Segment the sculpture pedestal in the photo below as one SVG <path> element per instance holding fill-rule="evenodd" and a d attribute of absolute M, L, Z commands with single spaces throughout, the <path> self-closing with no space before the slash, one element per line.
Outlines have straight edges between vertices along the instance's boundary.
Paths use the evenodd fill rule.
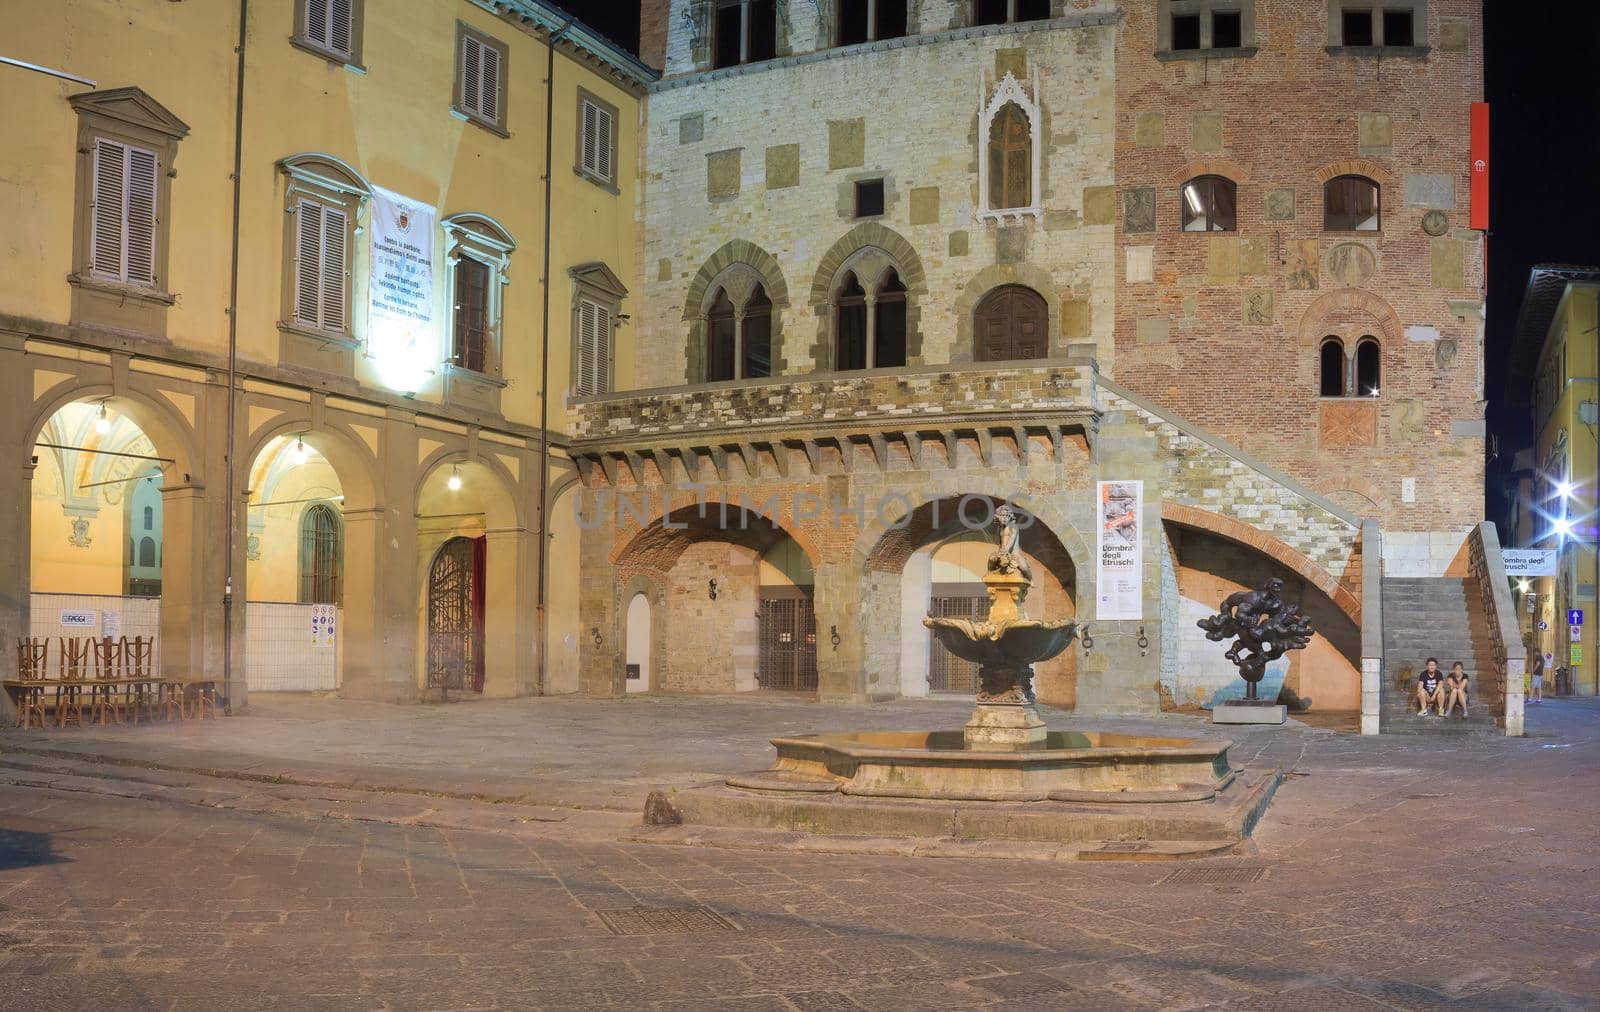
<path fill-rule="evenodd" d="M 1212 724 L 1256 724 L 1279 725 L 1286 723 L 1288 706 L 1259 700 L 1242 700 L 1219 704 L 1212 709 Z"/>
<path fill-rule="evenodd" d="M 964 728 L 963 739 L 967 749 L 981 751 L 1009 751 L 1041 746 L 1046 740 L 1046 726 L 1032 703 L 980 703 Z"/>

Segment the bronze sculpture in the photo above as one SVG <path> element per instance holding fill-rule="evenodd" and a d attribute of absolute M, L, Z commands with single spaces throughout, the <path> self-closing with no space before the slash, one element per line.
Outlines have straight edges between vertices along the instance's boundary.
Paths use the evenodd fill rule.
<path fill-rule="evenodd" d="M 1236 666 L 1247 685 L 1245 702 L 1260 702 L 1256 687 L 1264 676 L 1267 663 L 1281 657 L 1290 650 L 1304 649 L 1314 632 L 1308 617 L 1303 614 L 1298 606 L 1281 600 L 1283 580 L 1273 577 L 1265 581 L 1258 590 L 1231 593 L 1223 602 L 1219 613 L 1198 621 L 1197 625 L 1205 631 L 1208 640 L 1219 642 L 1231 637 L 1237 638 L 1225 655 Z"/>

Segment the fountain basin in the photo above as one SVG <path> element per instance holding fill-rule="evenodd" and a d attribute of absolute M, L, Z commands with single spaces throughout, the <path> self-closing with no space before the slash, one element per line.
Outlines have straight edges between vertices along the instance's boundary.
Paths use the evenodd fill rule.
<path fill-rule="evenodd" d="M 1024 802 L 1035 801 L 1148 802 L 1209 800 L 1233 780 L 1228 758 L 1229 741 L 1123 735 L 1105 732 L 1048 732 L 1041 741 L 1011 750 L 965 748 L 960 731 L 836 733 L 774 738 L 778 759 L 771 770 L 728 778 L 727 786 L 746 790 L 912 799 Z"/>

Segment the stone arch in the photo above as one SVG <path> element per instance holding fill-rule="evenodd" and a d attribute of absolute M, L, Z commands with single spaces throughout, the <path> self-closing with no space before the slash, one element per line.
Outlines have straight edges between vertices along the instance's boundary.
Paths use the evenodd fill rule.
<path fill-rule="evenodd" d="M 763 551 L 784 536 L 791 538 L 806 554 L 814 569 L 821 561 L 814 541 L 808 532 L 798 525 L 749 510 L 729 496 L 707 493 L 703 501 L 687 492 L 675 497 L 677 503 L 642 528 L 619 533 L 611 548 L 609 560 L 613 565 L 633 570 L 667 572 L 690 544 L 706 540 L 725 540 Z M 619 504 L 614 501 L 600 508 L 621 511 Z M 726 525 L 721 522 L 724 508 L 728 519 Z"/>
<path fill-rule="evenodd" d="M 1329 328 L 1329 321 L 1341 315 L 1362 314 L 1369 318 L 1376 328 L 1370 330 L 1387 348 L 1397 348 L 1403 335 L 1403 327 L 1396 313 L 1386 300 L 1372 292 L 1355 288 L 1345 288 L 1326 292 L 1311 303 L 1302 315 L 1298 334 L 1301 345 L 1306 348 L 1316 348 L 1323 337 L 1340 332 Z M 1349 336 L 1341 334 L 1347 346 L 1354 348 Z"/>
<path fill-rule="evenodd" d="M 813 308 L 824 314 L 831 297 L 835 279 L 845 267 L 846 261 L 865 247 L 875 247 L 883 251 L 900 269 L 901 279 L 909 292 L 926 293 L 926 278 L 923 266 L 912 244 L 897 232 L 878 222 L 865 222 L 851 229 L 835 242 L 821 258 L 811 286 L 810 302 Z"/>
<path fill-rule="evenodd" d="M 1170 501 L 1162 504 L 1162 517 L 1164 522 L 1208 532 L 1265 555 L 1302 578 L 1331 601 L 1359 629 L 1361 622 L 1361 601 L 1317 563 L 1287 544 L 1255 527 L 1225 515 Z"/>
<path fill-rule="evenodd" d="M 241 488 L 249 482 L 249 470 L 263 450 L 277 437 L 298 437 L 328 460 L 339 478 L 346 510 L 365 509 L 377 506 L 378 473 L 379 467 L 376 458 L 364 443 L 342 424 L 331 420 L 325 420 L 316 428 L 308 414 L 281 418 L 246 437 L 239 458 L 247 469 L 241 477 Z"/>
<path fill-rule="evenodd" d="M 787 372 L 787 357 L 783 352 L 782 333 L 783 310 L 789 305 L 789 295 L 780 264 L 772 254 L 744 239 L 735 239 L 726 243 L 708 258 L 693 278 L 687 291 L 682 314 L 683 321 L 689 325 L 685 346 L 685 382 L 693 384 L 705 382 L 706 366 L 706 314 L 716 287 L 734 283 L 747 297 L 755 283 L 760 283 L 772 305 L 770 341 L 772 358 L 770 374 L 774 376 Z M 730 293 L 737 306 L 744 301 Z"/>
<path fill-rule="evenodd" d="M 483 499 L 486 525 L 493 530 L 523 529 L 527 527 L 517 493 L 519 486 L 517 481 L 493 454 L 480 454 L 473 458 L 464 448 L 444 446 L 434 450 L 420 463 L 412 497 L 413 503 L 418 502 L 435 477 L 447 468 L 468 468 L 469 477 L 478 477 L 472 489 Z"/>
<path fill-rule="evenodd" d="M 1048 312 L 1049 358 L 1066 354 L 1061 333 L 1062 299 L 1054 279 L 1050 273 L 1030 263 L 997 264 L 986 267 L 973 276 L 960 291 L 955 300 L 956 335 L 950 358 L 951 363 L 966 363 L 974 360 L 974 325 L 976 309 L 985 296 L 994 289 L 1007 285 L 1022 285 L 1038 293 L 1045 301 Z"/>
<path fill-rule="evenodd" d="M 104 401 L 119 413 L 125 415 L 146 434 L 161 456 L 171 457 L 173 474 L 169 482 L 186 484 L 205 481 L 199 469 L 200 458 L 196 449 L 196 433 L 171 404 L 159 397 L 159 390 L 139 390 L 130 383 L 129 387 L 118 390 L 108 384 L 60 385 L 35 404 L 23 448 L 31 448 L 38 440 L 51 417 L 66 405 L 80 401 Z"/>
<path fill-rule="evenodd" d="M 1316 491 L 1355 515 L 1379 518 L 1390 515 L 1395 506 L 1391 494 L 1377 483 L 1352 473 L 1341 477 L 1329 479 L 1316 486 Z M 1353 504 L 1348 500 L 1358 497 L 1364 504 Z"/>

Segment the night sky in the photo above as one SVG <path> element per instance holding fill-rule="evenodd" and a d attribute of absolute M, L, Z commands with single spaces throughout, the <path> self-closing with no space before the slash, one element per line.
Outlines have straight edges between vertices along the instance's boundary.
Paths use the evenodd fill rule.
<path fill-rule="evenodd" d="M 1517 449 L 1532 442 L 1527 410 L 1511 401 L 1502 379 L 1523 290 L 1531 267 L 1537 263 L 1565 263 L 1600 266 L 1600 66 L 1600 5 L 1588 2 L 1531 2 L 1527 0 L 1485 0 L 1486 90 L 1491 109 L 1491 223 L 1489 258 L 1487 394 L 1490 432 L 1498 437 L 1499 458 L 1488 465 L 1486 517 L 1501 517 L 1501 470 Z M 638 0 L 554 0 L 624 48 L 635 51 L 638 43 Z"/>

